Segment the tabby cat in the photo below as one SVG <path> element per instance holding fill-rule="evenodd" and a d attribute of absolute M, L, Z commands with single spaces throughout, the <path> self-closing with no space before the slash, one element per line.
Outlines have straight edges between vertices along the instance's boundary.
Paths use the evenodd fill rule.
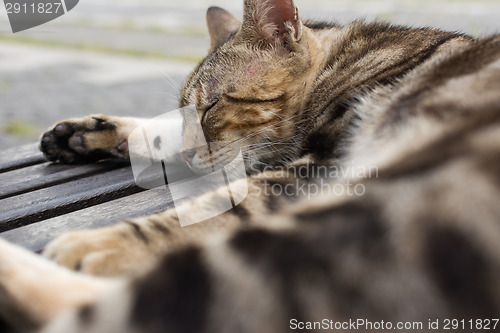
<path fill-rule="evenodd" d="M 221 8 L 210 8 L 206 14 L 211 41 L 210 53 L 188 78 L 181 93 L 180 106 L 195 105 L 208 142 L 240 142 L 249 176 L 232 184 L 232 190 L 248 186 L 249 196 L 235 208 L 206 222 L 180 228 L 175 209 L 96 230 L 71 232 L 48 244 L 43 255 L 60 265 L 0 241 L 0 312 L 3 318 L 19 330 L 39 330 L 43 332 L 216 332 L 220 333 L 355 330 L 362 331 L 412 328 L 420 332 L 443 329 L 447 319 L 464 320 L 464 331 L 481 331 L 481 326 L 493 329 L 500 312 L 500 106 L 500 35 L 477 39 L 465 35 L 426 28 L 419 29 L 358 21 L 348 25 L 301 20 L 292 0 L 244 0 L 243 22 Z M 144 120 L 96 115 L 60 122 L 42 137 L 41 148 L 50 161 L 83 162 L 110 157 L 129 158 L 128 134 Z M 222 190 L 203 195 L 179 209 L 200 214 L 220 197 Z M 324 192 L 314 196 L 303 190 L 326 185 L 344 187 L 344 194 Z M 183 155 L 189 164 L 203 163 L 205 157 L 193 152 Z M 355 172 L 329 172 L 349 169 Z"/>

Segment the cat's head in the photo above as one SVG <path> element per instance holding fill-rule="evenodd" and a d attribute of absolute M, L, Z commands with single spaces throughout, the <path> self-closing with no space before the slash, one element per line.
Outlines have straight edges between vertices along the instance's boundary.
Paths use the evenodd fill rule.
<path fill-rule="evenodd" d="M 244 0 L 244 13 L 242 22 L 224 9 L 213 7 L 207 11 L 207 20 L 211 41 L 211 46 L 209 54 L 194 71 L 188 79 L 181 93 L 181 106 L 192 105 L 196 107 L 207 142 L 236 143 L 241 149 L 245 158 L 247 172 L 255 171 L 267 165 L 283 163 L 296 156 L 300 147 L 300 135 L 304 120 L 299 112 L 303 109 L 305 97 L 312 83 L 316 57 L 314 41 L 310 36 L 310 32 L 302 23 L 292 0 Z M 195 169 L 201 169 L 203 162 L 210 158 L 218 158 L 211 152 L 192 151 L 184 156 Z M 184 141 L 190 141 L 191 137 L 189 132 L 184 137 Z"/>

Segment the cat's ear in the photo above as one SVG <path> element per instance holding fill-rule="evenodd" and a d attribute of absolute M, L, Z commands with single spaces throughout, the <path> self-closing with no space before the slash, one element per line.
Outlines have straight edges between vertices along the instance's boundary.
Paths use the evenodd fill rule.
<path fill-rule="evenodd" d="M 244 17 L 242 27 L 240 33 L 244 39 L 249 40 L 260 45 L 281 45 L 287 47 L 300 39 L 302 25 L 299 18 L 298 11 L 294 4 L 293 0 L 245 0 L 244 5 Z"/>
<path fill-rule="evenodd" d="M 207 10 L 206 19 L 211 41 L 210 51 L 212 51 L 225 42 L 232 34 L 237 32 L 240 28 L 241 24 L 240 20 L 235 17 L 234 15 L 223 9 L 218 7 L 211 7 Z"/>

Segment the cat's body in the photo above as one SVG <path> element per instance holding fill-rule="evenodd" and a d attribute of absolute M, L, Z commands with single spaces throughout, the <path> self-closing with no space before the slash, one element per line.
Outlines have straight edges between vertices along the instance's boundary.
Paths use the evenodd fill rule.
<path fill-rule="evenodd" d="M 14 324 L 48 325 L 45 332 L 281 332 L 303 327 L 298 323 L 365 319 L 374 322 L 421 322 L 420 332 L 429 330 L 428 319 L 496 319 L 500 311 L 500 291 L 496 282 L 500 276 L 500 208 L 497 203 L 500 196 L 500 35 L 478 40 L 466 36 L 429 29 L 411 29 L 383 24 L 356 22 L 347 26 L 301 21 L 291 1 L 246 0 L 243 24 L 222 9 L 211 8 L 207 16 L 212 42 L 210 54 L 187 80 L 179 105 L 196 105 L 208 142 L 240 142 L 249 175 L 247 199 L 231 211 L 203 223 L 180 229 L 175 210 L 97 230 L 68 234 L 50 244 L 44 253 L 59 264 L 88 273 L 107 275 L 126 274 L 130 278 L 113 280 L 84 277 L 50 264 L 5 243 L 0 243 L 0 286 L 6 291 L 0 299 L 2 314 Z M 62 122 L 44 136 L 41 147 L 50 159 L 70 161 L 109 156 L 128 158 L 127 135 L 141 120 L 99 116 Z M 203 207 L 216 204 L 220 193 L 206 194 L 180 209 L 203 214 Z M 195 168 L 200 168 L 206 158 L 200 152 L 184 157 Z M 314 172 L 320 168 L 347 172 L 330 177 Z M 303 190 L 323 186 L 324 193 L 313 196 Z M 32 274 L 49 276 L 54 284 L 39 282 Z M 248 180 L 239 180 L 232 189 L 243 188 Z M 331 193 L 335 185 L 340 185 L 344 193 Z M 347 193 L 356 187 L 363 192 Z"/>

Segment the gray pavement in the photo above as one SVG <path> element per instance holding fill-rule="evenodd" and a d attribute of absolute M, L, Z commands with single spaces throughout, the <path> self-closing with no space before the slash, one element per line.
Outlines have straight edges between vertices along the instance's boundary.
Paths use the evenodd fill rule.
<path fill-rule="evenodd" d="M 196 61 L 206 52 L 209 42 L 205 32 L 204 21 L 205 10 L 210 5 L 219 5 L 241 16 L 241 0 L 185 0 L 181 1 L 159 0 L 83 0 L 67 14 L 48 24 L 12 35 L 4 8 L 0 12 L 0 149 L 35 141 L 40 132 L 57 120 L 93 113 L 153 117 L 176 107 L 176 97 L 183 80 Z M 430 25 L 449 30 L 460 30 L 477 36 L 500 31 L 500 0 L 465 1 L 461 0 L 382 0 L 295 0 L 302 17 L 324 19 L 346 22 L 359 18 L 388 20 L 395 23 L 416 26 Z"/>

